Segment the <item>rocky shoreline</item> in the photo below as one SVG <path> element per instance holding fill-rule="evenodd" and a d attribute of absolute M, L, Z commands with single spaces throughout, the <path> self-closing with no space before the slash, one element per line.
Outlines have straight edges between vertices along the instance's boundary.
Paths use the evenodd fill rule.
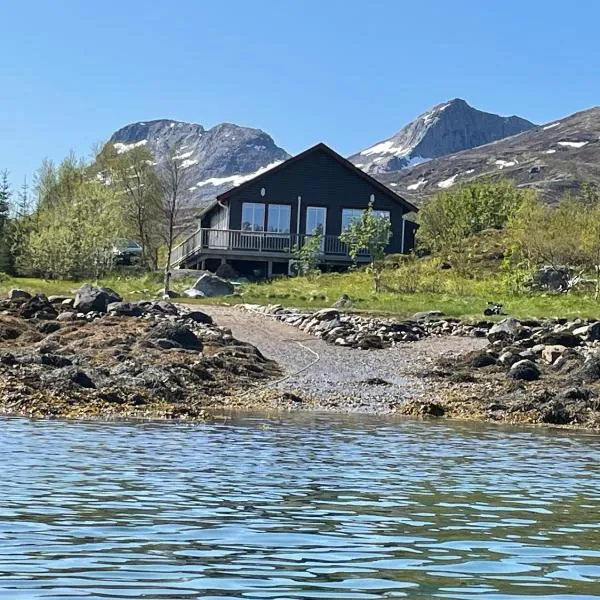
<path fill-rule="evenodd" d="M 244 406 L 250 391 L 252 406 L 270 405 L 272 393 L 268 390 L 257 391 L 282 372 L 274 361 L 266 359 L 256 347 L 235 339 L 228 330 L 215 324 L 210 316 L 198 310 L 183 309 L 167 301 L 124 303 L 112 290 L 83 286 L 75 298 L 32 296 L 23 290 L 13 290 L 7 299 L 0 301 L 0 413 L 39 418 L 131 418 L 204 419 L 208 408 Z"/>
<path fill-rule="evenodd" d="M 166 301 L 123 302 L 112 290 L 83 285 L 74 298 L 33 296 L 22 290 L 13 290 L 0 303 L 0 413 L 38 418 L 84 418 L 207 419 L 217 409 L 328 410 L 533 424 L 600 430 L 600 321 L 520 320 L 461 322 L 431 310 L 403 320 L 376 318 L 329 309 L 310 311 L 272 306 L 240 305 L 230 309 L 211 309 L 237 330 L 237 337 L 212 319 L 210 306 L 203 311 Z M 294 327 L 302 334 L 302 339 L 287 339 Z M 318 352 L 306 346 L 311 338 L 319 343 Z M 320 357 L 313 367 L 307 350 Z M 292 344 L 303 341 L 304 355 Z"/>
<path fill-rule="evenodd" d="M 402 415 L 569 427 L 600 431 L 600 321 L 569 320 L 565 319 L 529 320 L 505 319 L 499 322 L 484 320 L 470 323 L 447 317 L 436 311 L 418 313 L 411 319 L 393 320 L 342 313 L 336 309 L 305 311 L 274 306 L 241 305 L 242 309 L 271 317 L 334 345 L 369 350 L 379 350 L 434 337 L 451 336 L 478 338 L 485 344 L 482 348 L 454 356 L 443 356 L 415 368 L 414 374 L 426 382 L 418 394 L 396 405 L 394 412 Z"/>

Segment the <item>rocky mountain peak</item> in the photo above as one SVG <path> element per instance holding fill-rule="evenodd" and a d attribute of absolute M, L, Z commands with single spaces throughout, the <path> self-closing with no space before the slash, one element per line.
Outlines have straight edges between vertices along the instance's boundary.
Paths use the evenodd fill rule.
<path fill-rule="evenodd" d="M 350 157 L 351 161 L 357 166 L 370 173 L 384 173 L 398 170 L 425 162 L 432 159 L 475 147 L 510 136 L 535 127 L 533 123 L 516 116 L 505 117 L 480 111 L 472 107 L 463 99 L 455 98 L 444 103 L 438 104 L 409 123 L 394 135 Z"/>
<path fill-rule="evenodd" d="M 230 123 L 222 123 L 208 129 L 199 124 L 164 119 L 128 124 L 114 133 L 108 141 L 119 152 L 126 152 L 137 146 L 146 146 L 159 164 L 172 151 L 180 161 L 185 173 L 186 184 L 185 203 L 191 206 L 199 206 L 212 199 L 218 194 L 261 171 L 289 158 L 289 153 L 276 145 L 271 136 L 259 129 L 249 128 Z"/>

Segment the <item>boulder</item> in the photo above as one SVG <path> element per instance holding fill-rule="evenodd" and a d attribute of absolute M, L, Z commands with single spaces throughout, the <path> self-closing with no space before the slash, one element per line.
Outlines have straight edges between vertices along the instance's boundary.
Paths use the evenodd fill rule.
<path fill-rule="evenodd" d="M 552 364 L 563 354 L 567 347 L 560 345 L 548 345 L 543 348 L 541 355 L 543 360 L 548 364 Z"/>
<path fill-rule="evenodd" d="M 7 298 L 10 300 L 22 299 L 27 300 L 33 296 L 28 292 L 18 288 L 14 288 L 8 291 Z"/>
<path fill-rule="evenodd" d="M 383 349 L 384 346 L 381 338 L 377 336 L 373 335 L 369 335 L 364 337 L 359 340 L 357 346 L 361 349 Z"/>
<path fill-rule="evenodd" d="M 587 334 L 588 338 L 592 341 L 596 341 L 600 340 L 600 322 L 597 321 L 589 325 L 588 331 Z"/>
<path fill-rule="evenodd" d="M 540 375 L 539 367 L 532 361 L 525 359 L 513 364 L 508 373 L 508 377 L 515 380 L 533 381 L 539 379 Z"/>
<path fill-rule="evenodd" d="M 515 340 L 519 335 L 522 327 L 519 321 L 514 318 L 510 317 L 500 321 L 490 328 L 487 338 L 490 342 L 503 341 Z"/>
<path fill-rule="evenodd" d="M 78 312 L 87 313 L 94 311 L 102 313 L 106 312 L 107 306 L 112 303 L 121 302 L 122 298 L 112 289 L 105 287 L 97 287 L 90 284 L 83 284 L 79 289 L 76 294 L 73 306 Z"/>
<path fill-rule="evenodd" d="M 69 311 L 67 311 L 60 313 L 57 317 L 57 321 L 65 322 L 69 321 L 73 321 L 77 319 L 77 313 Z"/>
<path fill-rule="evenodd" d="M 153 306 L 153 308 L 158 310 L 163 313 L 171 315 L 177 315 L 179 311 L 173 303 L 163 300 L 156 302 Z"/>
<path fill-rule="evenodd" d="M 115 315 L 133 317 L 138 317 L 144 314 L 142 307 L 135 303 L 127 302 L 112 302 L 107 305 L 107 312 Z"/>
<path fill-rule="evenodd" d="M 582 381 L 587 382 L 594 382 L 600 380 L 600 356 L 596 355 L 592 355 L 586 360 L 581 368 L 574 374 L 576 378 Z"/>
<path fill-rule="evenodd" d="M 339 311 L 334 308 L 325 308 L 314 313 L 312 317 L 318 321 L 327 321 L 339 318 Z"/>
<path fill-rule="evenodd" d="M 152 328 L 147 335 L 148 339 L 153 340 L 166 340 L 187 349 L 202 350 L 202 343 L 194 333 L 187 327 L 183 325 L 166 322 L 161 322 Z"/>
<path fill-rule="evenodd" d="M 510 351 L 506 351 L 499 356 L 498 361 L 502 366 L 510 368 L 514 363 L 518 362 L 524 358 L 524 356 L 515 353 Z"/>
<path fill-rule="evenodd" d="M 197 323 L 207 324 L 209 325 L 213 324 L 213 320 L 211 316 L 201 311 L 192 311 L 185 314 L 183 318 L 189 319 Z"/>
<path fill-rule="evenodd" d="M 170 298 L 178 298 L 179 294 L 175 291 L 171 289 L 167 290 L 163 288 L 162 288 L 155 294 L 165 299 Z"/>
<path fill-rule="evenodd" d="M 497 364 L 497 359 L 493 356 L 487 353 L 483 352 L 474 356 L 471 360 L 470 366 L 474 368 L 481 368 Z"/>
<path fill-rule="evenodd" d="M 531 280 L 531 285 L 536 288 L 546 290 L 557 292 L 565 291 L 571 287 L 572 283 L 572 277 L 570 271 L 567 267 L 561 267 L 543 266 L 534 274 Z"/>
<path fill-rule="evenodd" d="M 571 332 L 567 330 L 555 331 L 544 334 L 539 341 L 547 346 L 554 346 L 558 345 L 570 348 L 578 346 L 582 344 L 582 339 Z"/>
<path fill-rule="evenodd" d="M 234 293 L 234 286 L 228 281 L 210 273 L 205 273 L 196 281 L 192 287 L 192 289 L 202 292 L 207 297 L 213 297 L 217 296 L 230 295 Z"/>
<path fill-rule="evenodd" d="M 23 318 L 27 319 L 31 318 L 46 319 L 52 319 L 56 318 L 58 314 L 55 308 L 49 302 L 45 295 L 41 294 L 38 294 L 25 301 L 21 306 L 18 314 Z"/>

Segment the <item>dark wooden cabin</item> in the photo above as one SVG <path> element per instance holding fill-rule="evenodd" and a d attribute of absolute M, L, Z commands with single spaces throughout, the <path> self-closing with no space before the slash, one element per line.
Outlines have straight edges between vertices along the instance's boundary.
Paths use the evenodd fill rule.
<path fill-rule="evenodd" d="M 351 220 L 359 216 L 372 200 L 374 210 L 391 220 L 392 236 L 387 253 L 404 253 L 413 250 L 416 225 L 406 216 L 417 211 L 415 206 L 358 168 L 324 144 L 320 143 L 244 183 L 221 194 L 199 216 L 199 228 L 173 251 L 173 266 L 184 268 L 206 268 L 214 270 L 225 261 L 244 274 L 253 271 L 269 277 L 274 273 L 288 273 L 293 248 L 303 244 L 306 238 L 321 228 L 323 236 L 322 264 L 326 267 L 343 267 L 352 264 L 346 247 L 339 239 L 339 235 Z M 365 255 L 360 258 L 366 262 L 369 256 Z"/>

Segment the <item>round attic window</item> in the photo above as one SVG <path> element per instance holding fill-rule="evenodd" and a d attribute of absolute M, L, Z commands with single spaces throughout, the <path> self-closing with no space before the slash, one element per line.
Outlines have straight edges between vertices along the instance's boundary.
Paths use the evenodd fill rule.
<path fill-rule="evenodd" d="M 370 202 L 374 202 L 375 198 L 375 196 L 376 195 L 372 194 L 370 196 Z"/>
<path fill-rule="evenodd" d="M 260 193 L 261 197 L 264 197 L 266 193 L 266 191 L 264 187 L 262 189 L 261 187 Z"/>

